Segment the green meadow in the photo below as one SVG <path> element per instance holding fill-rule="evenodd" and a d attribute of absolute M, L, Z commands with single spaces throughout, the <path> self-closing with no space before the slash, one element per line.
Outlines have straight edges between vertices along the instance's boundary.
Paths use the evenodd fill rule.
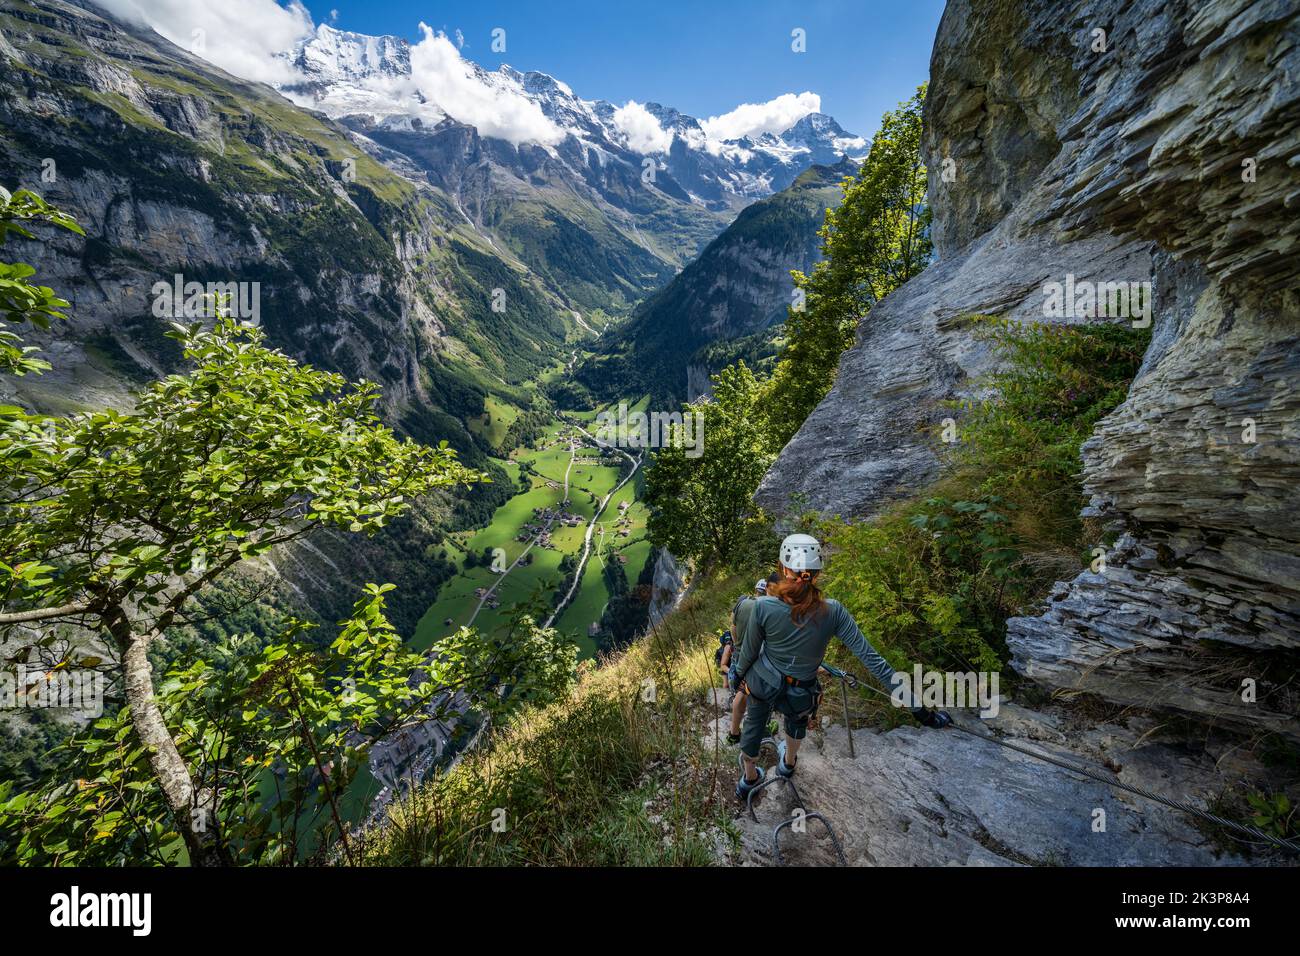
<path fill-rule="evenodd" d="M 526 474 L 529 486 L 499 507 L 487 527 L 453 536 L 448 543 L 448 554 L 461 560 L 461 571 L 442 586 L 437 599 L 420 621 L 410 643 L 423 650 L 467 623 L 486 630 L 507 626 L 517 605 L 549 600 L 563 582 L 562 559 L 582 554 L 586 529 L 601 501 L 620 482 L 622 458 L 600 460 L 600 448 L 572 427 L 557 421 L 531 446 L 516 449 L 499 462 L 517 485 Z M 637 498 L 640 474 L 613 495 L 593 533 L 593 548 L 577 595 L 553 625 L 577 640 L 582 658 L 594 656 L 596 642 L 588 636 L 588 627 L 599 620 L 610 596 L 603 572 L 606 548 L 613 547 L 628 558 L 624 570 L 633 587 L 651 550 L 645 535 L 646 511 Z M 572 527 L 556 522 L 550 527 L 550 545 L 531 544 L 536 534 L 523 532 L 525 525 L 541 526 L 534 510 L 544 508 L 579 515 L 583 523 Z M 478 555 L 495 548 L 504 550 L 506 567 L 515 566 L 503 577 L 488 566 L 464 566 L 464 555 Z M 478 427 L 506 430 L 512 418 L 492 404 Z M 481 605 L 478 590 L 495 586 L 492 596 L 499 606 Z M 566 472 L 568 477 L 569 505 L 562 507 Z M 590 423 L 597 413 L 587 412 L 575 417 Z M 622 501 L 629 504 L 625 514 L 618 509 Z"/>

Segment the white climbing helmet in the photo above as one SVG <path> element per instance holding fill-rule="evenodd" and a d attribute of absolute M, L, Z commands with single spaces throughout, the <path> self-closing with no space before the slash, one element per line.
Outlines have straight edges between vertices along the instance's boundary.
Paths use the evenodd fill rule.
<path fill-rule="evenodd" d="M 780 549 L 780 561 L 783 566 L 795 572 L 820 570 L 823 566 L 821 545 L 813 536 L 799 533 L 787 536 L 782 542 Z"/>
<path fill-rule="evenodd" d="M 755 588 L 756 593 L 761 594 L 766 594 L 768 585 L 767 578 L 762 578 L 756 583 Z"/>

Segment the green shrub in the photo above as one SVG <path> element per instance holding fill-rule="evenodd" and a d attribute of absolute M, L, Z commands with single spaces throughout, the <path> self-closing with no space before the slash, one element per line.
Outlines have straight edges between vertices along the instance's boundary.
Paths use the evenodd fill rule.
<path fill-rule="evenodd" d="M 1082 530 L 1079 520 L 1080 482 L 1080 448 L 1099 420 L 1123 401 L 1150 341 L 1150 330 L 1118 324 L 1060 326 L 1041 324 L 1019 325 L 1000 319 L 982 319 L 976 332 L 991 343 L 1003 365 L 987 378 L 991 396 L 951 403 L 960 413 L 960 440 L 956 447 L 953 476 L 970 495 L 995 493 L 1015 503 L 1025 518 L 1019 522 L 1020 531 L 1046 545 L 1075 545 Z"/>
<path fill-rule="evenodd" d="M 836 552 L 823 576 L 827 594 L 840 600 L 855 617 L 867 638 L 899 669 L 918 662 L 939 669 L 998 670 L 1005 653 L 1005 622 L 1023 576 L 998 498 L 977 502 L 933 498 L 896 510 L 876 521 L 845 524 L 828 522 L 822 532 Z"/>
<path fill-rule="evenodd" d="M 835 553 L 823 577 L 827 593 L 845 604 L 876 648 L 898 668 L 916 662 L 939 669 L 996 670 L 1006 658 L 1005 621 L 1035 603 L 1056 578 L 1080 566 L 1079 557 L 1091 543 L 1079 515 L 1083 496 L 1078 452 L 1098 421 L 1123 400 L 1149 340 L 1149 331 L 1118 325 L 1059 326 L 1021 325 L 987 319 L 981 329 L 1005 364 L 988 377 L 989 396 L 952 404 L 961 410 L 960 441 L 949 468 L 925 499 L 904 502 L 875 520 L 850 524 L 826 520 L 818 527 Z"/>

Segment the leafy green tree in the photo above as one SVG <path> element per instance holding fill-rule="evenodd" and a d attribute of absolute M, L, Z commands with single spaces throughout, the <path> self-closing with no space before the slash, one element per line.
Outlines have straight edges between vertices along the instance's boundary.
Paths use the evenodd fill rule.
<path fill-rule="evenodd" d="M 714 379 L 713 398 L 684 406 L 685 413 L 702 415 L 702 424 L 697 425 L 696 437 L 702 444 L 702 454 L 692 459 L 682 443 L 673 442 L 656 452 L 646 479 L 645 500 L 650 510 L 648 529 L 652 540 L 677 555 L 703 561 L 736 559 L 763 517 L 751 498 L 774 456 L 773 446 L 764 432 L 765 424 L 759 402 L 763 385 L 743 362 L 722 371 Z"/>
<path fill-rule="evenodd" d="M 60 309 L 68 307 L 68 302 L 56 296 L 51 288 L 37 285 L 27 280 L 36 272 L 29 264 L 0 262 L 0 319 L 7 323 L 17 325 L 27 323 L 39 328 L 48 328 L 51 319 L 65 317 Z M 83 230 L 72 218 L 49 205 L 39 196 L 27 190 L 19 190 L 12 194 L 0 186 L 0 245 L 10 233 L 29 239 L 36 237 L 20 223 L 24 221 L 50 223 L 84 236 Z M 33 347 L 23 345 L 20 336 L 7 328 L 0 327 L 0 372 L 20 375 L 49 369 L 48 363 L 30 357 Z"/>
<path fill-rule="evenodd" d="M 265 346 L 262 332 L 222 316 L 212 328 L 172 326 L 192 369 L 144 388 L 131 412 L 109 410 L 63 419 L 28 414 L 20 408 L 4 407 L 0 422 L 0 625 L 28 641 L 51 669 L 104 664 L 101 657 L 86 654 L 83 643 L 62 638 L 69 631 L 102 635 L 120 671 L 131 728 L 194 864 L 228 862 L 230 845 L 221 837 L 212 789 L 199 786 L 169 727 L 154 688 L 148 649 L 184 614 L 194 596 L 235 566 L 327 524 L 357 532 L 373 532 L 407 509 L 411 499 L 439 488 L 482 479 L 461 465 L 444 445 L 435 449 L 397 438 L 373 413 L 379 388 L 313 369 Z M 45 323 L 64 305 L 50 290 L 28 283 L 29 267 L 7 267 L 0 293 L 6 321 Z M 73 221 L 29 192 L 0 195 L 0 232 L 32 236 L 17 220 L 43 220 L 80 232 Z M 0 362 L 19 375 L 43 369 L 11 332 L 5 335 Z"/>
<path fill-rule="evenodd" d="M 619 556 L 618 548 L 611 544 L 605 548 L 602 561 L 602 574 L 607 591 L 611 598 L 617 598 L 626 595 L 630 589 L 628 579 L 622 563 L 618 560 Z"/>
<path fill-rule="evenodd" d="M 930 212 L 925 200 L 927 177 L 920 155 L 921 123 L 926 88 L 923 84 L 910 100 L 884 115 L 868 155 L 855 177 L 845 178 L 843 199 L 836 209 L 828 209 L 820 234 L 823 256 L 809 275 L 796 271 L 791 274 L 804 296 L 803 308 L 790 308 L 785 326 L 787 344 L 780 355 L 766 402 L 772 441 L 782 447 L 794 434 L 831 387 L 841 353 L 851 345 L 860 319 L 879 301 L 924 269 L 932 256 L 929 235 Z"/>
<path fill-rule="evenodd" d="M 230 656 L 218 665 L 204 656 L 174 664 L 156 689 L 159 707 L 198 789 L 212 795 L 213 820 L 204 822 L 221 836 L 221 855 L 240 862 L 291 865 L 315 849 L 318 856 L 337 846 L 344 860 L 356 862 L 344 805 L 349 788 L 376 744 L 425 720 L 458 720 L 464 708 L 497 719 L 523 704 L 553 697 L 567 687 L 575 670 L 576 646 L 522 618 L 508 631 L 490 637 L 464 627 L 426 655 L 408 649 L 384 614 L 384 595 L 392 587 L 369 585 L 332 643 L 323 649 L 306 637 L 310 625 L 295 621 L 266 646 L 258 648 L 250 636 L 204 653 Z M 64 772 L 35 791 L 6 794 L 8 785 L 0 785 L 0 860 L 30 865 L 112 865 L 177 862 L 182 844 L 166 799 L 156 784 L 145 746 L 140 746 L 128 708 L 98 720 L 90 732 L 63 745 Z"/>
<path fill-rule="evenodd" d="M 477 480 L 445 447 L 432 449 L 396 437 L 373 413 L 378 387 L 366 382 L 350 388 L 340 376 L 312 369 L 264 346 L 261 331 L 223 317 L 210 329 L 176 326 L 171 333 L 195 368 L 145 388 L 132 412 L 109 410 L 67 419 L 23 415 L 11 420 L 0 435 L 0 555 L 1 625 L 36 625 L 48 642 L 59 624 L 71 625 L 106 634 L 123 670 L 125 697 L 139 737 L 195 862 L 222 862 L 219 832 L 190 825 L 190 813 L 211 797 L 197 790 L 155 699 L 148 652 L 196 594 L 234 566 L 328 523 L 354 532 L 373 532 L 406 509 L 411 499 L 437 488 Z"/>
<path fill-rule="evenodd" d="M 749 549 L 766 524 L 751 500 L 767 468 L 831 387 L 842 352 L 851 345 L 860 319 L 877 302 L 921 271 L 930 260 L 929 211 L 925 203 L 926 171 L 920 157 L 921 115 L 926 90 L 923 85 L 910 100 L 885 115 L 866 159 L 856 176 L 845 178 L 842 204 L 827 213 L 820 233 L 824 257 L 809 274 L 791 273 L 804 296 L 803 307 L 790 309 L 784 329 L 786 339 L 770 378 L 759 378 L 742 360 L 714 377 L 714 399 L 685 407 L 705 415 L 705 451 L 700 459 L 688 459 L 682 449 L 664 449 L 655 456 L 646 480 L 652 540 L 679 555 L 698 559 L 749 560 Z"/>

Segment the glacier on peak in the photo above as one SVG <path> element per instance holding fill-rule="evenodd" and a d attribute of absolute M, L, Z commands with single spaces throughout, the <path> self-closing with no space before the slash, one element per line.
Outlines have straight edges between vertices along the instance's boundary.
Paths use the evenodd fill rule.
<path fill-rule="evenodd" d="M 833 118 L 813 109 L 782 130 L 759 127 L 743 135 L 726 137 L 717 132 L 743 127 L 748 116 L 769 127 L 801 109 L 820 105 L 815 94 L 785 94 L 768 104 L 743 104 L 732 114 L 703 121 L 660 103 L 629 101 L 621 106 L 602 100 L 584 100 L 561 80 L 540 71 L 521 71 L 505 63 L 492 72 L 461 56 L 456 43 L 421 23 L 422 39 L 415 43 L 394 35 L 372 36 L 322 25 L 282 55 L 300 79 L 278 87 L 294 103 L 337 117 L 365 117 L 388 128 L 432 129 L 446 119 L 474 127 L 481 136 L 506 141 L 516 148 L 535 142 L 555 157 L 560 144 L 573 137 L 582 155 L 602 164 L 614 156 L 639 167 L 644 157 L 655 156 L 672 172 L 683 169 L 682 185 L 693 195 L 722 193 L 747 199 L 761 197 L 784 187 L 812 163 L 835 163 L 845 155 L 860 162 L 869 141 L 844 131 Z"/>

